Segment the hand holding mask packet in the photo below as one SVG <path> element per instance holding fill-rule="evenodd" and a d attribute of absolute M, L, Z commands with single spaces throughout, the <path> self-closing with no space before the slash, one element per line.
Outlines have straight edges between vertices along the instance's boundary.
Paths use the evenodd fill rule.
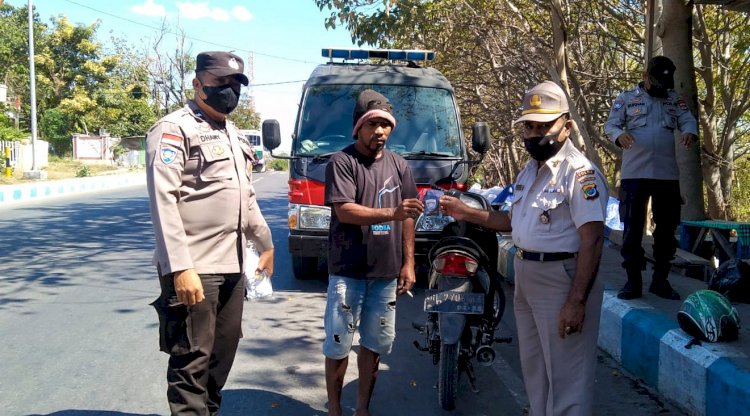
<path fill-rule="evenodd" d="M 442 215 L 439 208 L 439 201 L 441 196 L 444 195 L 444 191 L 440 190 L 432 189 L 422 189 L 419 193 L 418 197 L 424 205 L 423 215 L 430 216 Z"/>

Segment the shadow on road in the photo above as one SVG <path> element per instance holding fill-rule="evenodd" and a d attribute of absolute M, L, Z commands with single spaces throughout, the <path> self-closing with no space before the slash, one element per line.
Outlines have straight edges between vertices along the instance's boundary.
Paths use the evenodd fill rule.
<path fill-rule="evenodd" d="M 0 250 L 3 260 L 0 266 L 0 310 L 14 308 L 41 297 L 49 298 L 63 289 L 84 282 L 93 286 L 108 284 L 115 272 L 119 281 L 138 280 L 151 277 L 143 266 L 150 264 L 150 253 L 153 248 L 153 239 L 147 198 L 95 198 L 90 202 L 45 206 L 25 207 L 16 220 L 0 222 Z M 108 267 L 113 260 L 117 260 L 117 271 Z M 87 277 L 80 280 L 82 273 Z"/>
<path fill-rule="evenodd" d="M 133 413 L 128 413 L 116 411 L 94 410 L 84 410 L 73 409 L 67 410 L 57 411 L 52 413 L 46 414 L 33 414 L 28 416 L 159 416 L 158 414 L 148 413 L 149 414 Z"/>
<path fill-rule="evenodd" d="M 221 410 L 221 416 L 272 415 L 298 415 L 302 416 L 325 415 L 325 411 L 319 411 L 300 401 L 279 393 L 255 389 L 241 389 L 233 390 L 223 390 L 223 402 Z"/>

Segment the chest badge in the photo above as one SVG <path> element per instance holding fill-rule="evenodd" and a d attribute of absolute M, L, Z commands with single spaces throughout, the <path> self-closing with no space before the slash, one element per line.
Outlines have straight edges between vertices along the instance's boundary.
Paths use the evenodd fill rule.
<path fill-rule="evenodd" d="M 549 210 L 545 210 L 540 214 L 539 219 L 540 223 L 545 225 L 550 223 L 550 210 L 548 209 Z"/>
<path fill-rule="evenodd" d="M 211 153 L 215 156 L 220 156 L 224 154 L 225 152 L 223 146 L 219 145 L 213 145 L 211 149 Z"/>

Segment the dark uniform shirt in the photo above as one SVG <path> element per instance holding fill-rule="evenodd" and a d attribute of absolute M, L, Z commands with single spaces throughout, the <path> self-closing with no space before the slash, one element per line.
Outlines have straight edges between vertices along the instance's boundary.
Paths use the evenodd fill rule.
<path fill-rule="evenodd" d="M 674 130 L 678 129 L 684 133 L 691 133 L 697 135 L 697 122 L 684 101 L 676 91 L 670 90 L 666 98 L 651 97 L 641 85 L 618 95 L 614 102 L 608 119 L 605 125 L 605 133 L 614 142 L 624 131 L 634 136 L 635 142 L 631 148 L 623 150 L 623 158 L 621 172 L 621 179 L 645 179 L 678 180 L 679 176 L 675 153 L 675 139 Z"/>

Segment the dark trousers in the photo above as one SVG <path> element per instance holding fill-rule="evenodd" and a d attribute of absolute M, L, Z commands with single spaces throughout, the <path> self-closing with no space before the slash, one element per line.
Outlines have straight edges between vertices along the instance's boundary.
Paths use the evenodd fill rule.
<path fill-rule="evenodd" d="M 640 275 L 640 271 L 644 269 L 646 263 L 642 246 L 643 233 L 647 218 L 647 205 L 650 197 L 652 200 L 652 206 L 653 218 L 656 226 L 653 234 L 654 240 L 653 253 L 655 262 L 654 269 L 654 278 L 666 280 L 677 245 L 675 231 L 680 222 L 681 198 L 678 180 L 630 179 L 623 179 L 621 183 L 620 200 L 620 217 L 624 224 L 624 233 L 621 254 L 623 258 L 622 265 L 628 273 L 629 278 L 633 275 Z"/>
<path fill-rule="evenodd" d="M 244 296 L 244 279 L 241 274 L 207 275 L 200 276 L 204 291 L 205 300 L 189 307 L 178 302 L 174 287 L 173 274 L 160 277 L 161 295 L 152 305 L 156 308 L 160 323 L 160 349 L 170 355 L 167 373 L 167 396 L 172 415 L 189 415 L 204 416 L 218 413 L 221 401 L 221 392 L 233 363 L 239 341 L 242 336 L 241 325 Z"/>

